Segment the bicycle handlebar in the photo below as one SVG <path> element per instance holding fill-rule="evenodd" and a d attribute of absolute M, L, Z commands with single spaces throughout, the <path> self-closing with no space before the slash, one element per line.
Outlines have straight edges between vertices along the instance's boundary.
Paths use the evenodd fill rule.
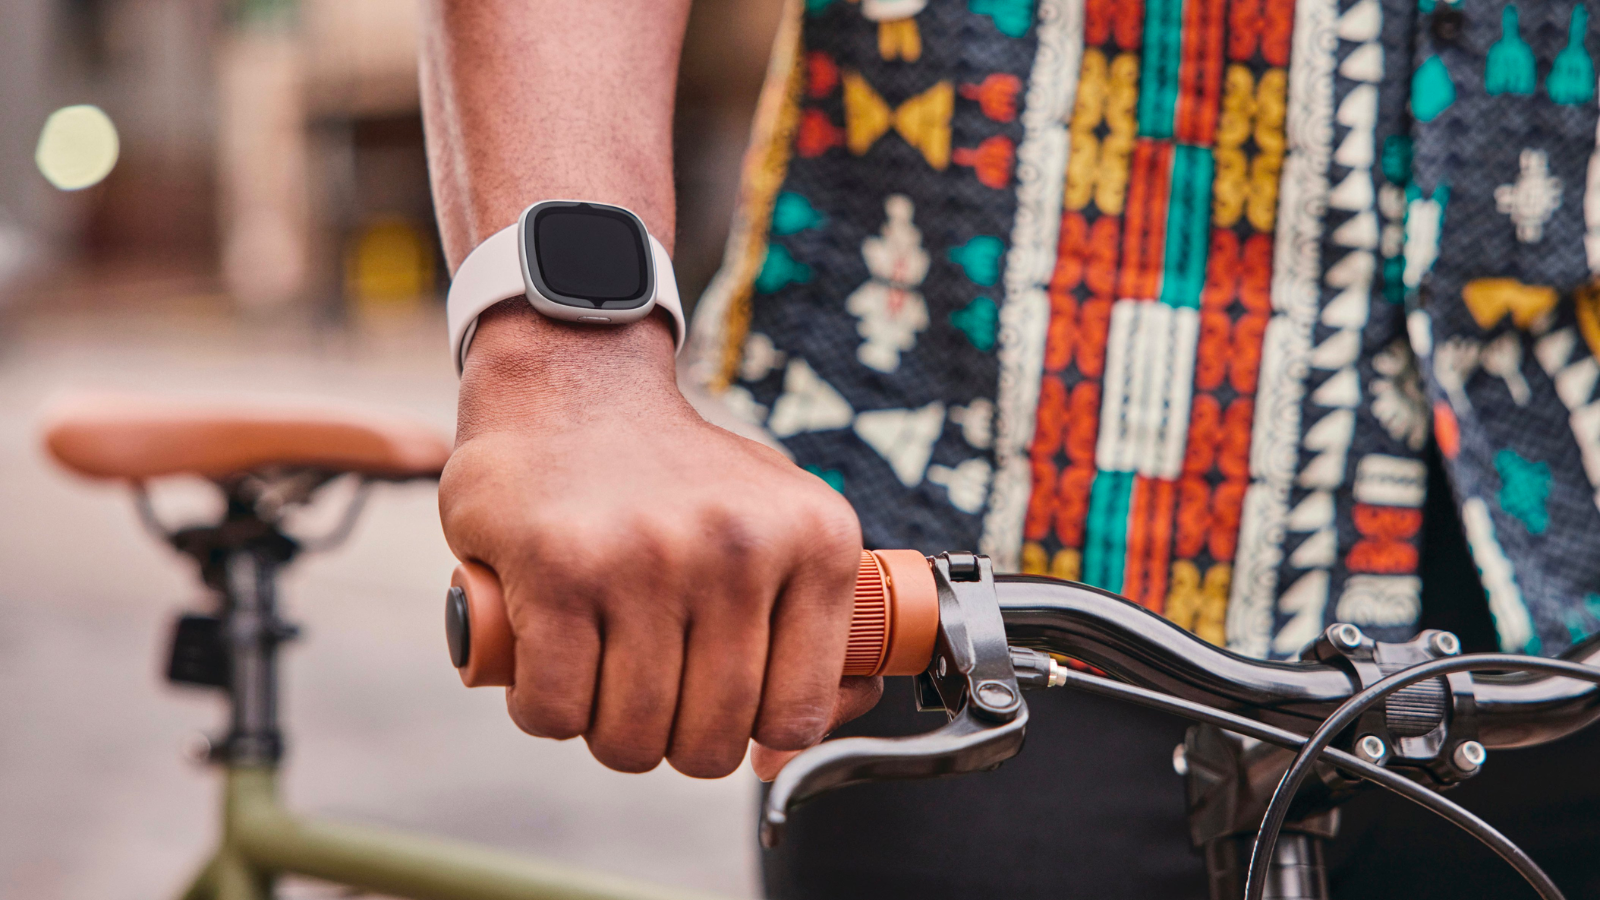
<path fill-rule="evenodd" d="M 1271 723 L 1299 732 L 1314 727 L 1353 692 L 1345 672 L 1324 663 L 1267 661 L 1245 657 L 1210 643 L 1145 608 L 1100 589 L 1041 576 L 996 575 L 995 588 L 1009 643 L 1077 659 L 1125 681 L 1224 710 L 1250 710 Z"/>
<path fill-rule="evenodd" d="M 1248 658 L 1206 642 L 1155 613 L 1108 592 L 1042 576 L 1000 575 L 993 580 L 1008 643 L 1079 660 L 1131 683 L 1224 710 L 1245 711 L 1268 723 L 1306 735 L 1359 689 L 1342 669 L 1321 662 L 1277 662 Z M 845 675 L 914 675 L 925 671 L 934 655 L 940 606 L 928 559 L 914 551 L 864 551 L 858 578 Z M 1474 681 L 1480 742 L 1493 749 L 1547 743 L 1577 731 L 1600 719 L 1600 687 L 1559 676 L 1479 676 Z M 515 646 L 497 576 L 485 566 L 467 562 L 456 569 L 447 606 L 447 627 L 452 657 L 466 686 L 506 686 L 513 679 Z M 1599 636 L 1570 650 L 1565 658 L 1584 663 L 1600 662 Z"/>

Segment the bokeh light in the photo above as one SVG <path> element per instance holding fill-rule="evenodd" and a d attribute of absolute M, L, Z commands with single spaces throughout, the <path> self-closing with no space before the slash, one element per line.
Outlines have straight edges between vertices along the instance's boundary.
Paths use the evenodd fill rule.
<path fill-rule="evenodd" d="M 42 175 L 56 188 L 66 191 L 80 190 L 97 184 L 109 174 L 118 159 L 120 145 L 116 129 L 110 118 L 98 107 L 85 104 L 64 107 L 53 112 L 47 119 L 41 132 L 35 155 L 36 163 Z"/>

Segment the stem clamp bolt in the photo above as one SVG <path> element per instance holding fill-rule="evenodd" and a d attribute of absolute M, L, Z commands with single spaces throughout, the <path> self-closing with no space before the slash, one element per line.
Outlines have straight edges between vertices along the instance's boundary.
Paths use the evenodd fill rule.
<path fill-rule="evenodd" d="M 1347 623 L 1341 623 L 1332 627 L 1330 636 L 1333 642 L 1342 649 L 1353 650 L 1359 646 L 1363 637 L 1361 630 L 1355 625 Z"/>
<path fill-rule="evenodd" d="M 1370 734 L 1360 737 L 1356 743 L 1355 749 L 1358 756 L 1371 763 L 1379 763 L 1387 756 L 1388 749 L 1384 741 L 1376 735 Z"/>
<path fill-rule="evenodd" d="M 1474 740 L 1469 740 L 1458 745 L 1452 755 L 1452 760 L 1457 768 L 1464 772 L 1475 772 L 1483 765 L 1487 758 L 1486 748 L 1479 742 Z"/>
<path fill-rule="evenodd" d="M 1462 651 L 1459 639 L 1452 632 L 1442 631 L 1434 634 L 1431 640 L 1431 647 L 1438 656 L 1456 656 Z"/>

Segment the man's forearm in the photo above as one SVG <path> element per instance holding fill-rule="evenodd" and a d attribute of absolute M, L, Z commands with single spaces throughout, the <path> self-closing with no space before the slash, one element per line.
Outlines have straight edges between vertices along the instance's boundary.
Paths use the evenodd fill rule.
<path fill-rule="evenodd" d="M 675 209 L 671 134 L 676 72 L 690 0 L 427 0 L 420 67 L 425 129 L 434 197 L 444 250 L 452 273 L 476 244 L 515 220 L 534 201 L 559 198 L 601 201 L 632 208 L 670 252 L 674 244 Z M 478 423 L 472 398 L 487 392 L 497 404 L 508 404 L 513 393 L 548 389 L 574 380 L 562 368 L 576 366 L 592 372 L 586 362 L 600 356 L 620 357 L 618 368 L 635 374 L 646 369 L 666 380 L 652 392 L 676 397 L 671 381 L 672 337 L 662 314 L 627 328 L 573 327 L 537 316 L 527 304 L 506 304 L 482 319 L 463 383 L 463 430 L 468 435 Z"/>
<path fill-rule="evenodd" d="M 528 303 L 511 300 L 482 315 L 463 370 L 456 449 L 440 480 L 439 499 L 444 534 L 457 558 L 480 562 L 497 572 L 520 648 L 507 708 L 530 734 L 559 738 L 583 736 L 596 759 L 619 771 L 646 772 L 665 758 L 687 775 L 721 778 L 738 768 L 751 737 L 776 750 L 800 750 L 867 704 L 838 700 L 861 540 L 857 517 L 842 495 L 777 452 L 705 422 L 686 404 L 673 379 L 673 336 L 664 313 L 622 327 L 584 326 L 543 317 Z M 539 199 L 587 199 L 631 207 L 665 244 L 674 235 L 671 117 L 676 69 L 689 0 L 429 0 L 422 81 L 432 179 L 446 253 L 454 271 L 473 247 Z M 852 684 L 846 691 L 872 700 L 872 684 Z"/>
<path fill-rule="evenodd" d="M 676 73 L 689 0 L 430 0 L 427 6 L 420 74 L 429 160 L 444 251 L 453 271 L 477 243 L 514 221 L 523 208 L 539 199 L 580 197 L 632 208 L 671 251 L 675 226 L 671 134 Z"/>

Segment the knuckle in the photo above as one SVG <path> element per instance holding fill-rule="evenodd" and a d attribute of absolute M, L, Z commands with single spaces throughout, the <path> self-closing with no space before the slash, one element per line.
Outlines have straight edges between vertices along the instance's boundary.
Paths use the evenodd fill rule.
<path fill-rule="evenodd" d="M 853 549 L 859 549 L 861 543 L 860 524 L 852 508 L 840 498 L 825 498 L 824 502 L 815 503 L 802 521 L 807 535 L 807 542 L 818 557 L 837 557 Z"/>
<path fill-rule="evenodd" d="M 593 616 L 597 615 L 607 594 L 607 575 L 598 567 L 574 565 L 559 569 L 549 569 L 539 573 L 531 582 L 535 587 L 534 592 L 540 599 L 541 603 L 558 613 Z"/>
<path fill-rule="evenodd" d="M 835 510 L 826 516 L 818 529 L 818 537 L 829 553 L 860 550 L 862 539 L 859 522 L 852 509 L 846 508 L 842 510 Z M 855 565 L 855 560 L 851 559 L 851 566 Z"/>
<path fill-rule="evenodd" d="M 553 527 L 540 526 L 521 540 L 509 566 L 503 566 L 502 577 L 509 582 L 513 579 L 532 588 L 528 593 L 541 605 L 554 610 L 577 612 L 593 608 L 598 600 L 605 596 L 617 568 L 603 548 L 587 540 L 581 527 L 572 528 L 561 534 Z"/>
<path fill-rule="evenodd" d="M 440 474 L 439 491 L 442 501 L 459 497 L 468 497 L 475 493 L 474 489 L 482 480 L 488 470 L 476 445 L 471 441 L 456 445 Z"/>
<path fill-rule="evenodd" d="M 771 543 L 769 535 L 772 529 L 758 513 L 722 502 L 712 505 L 701 513 L 701 531 L 706 537 L 707 544 L 721 555 L 742 560 L 757 560 L 765 556 Z"/>
<path fill-rule="evenodd" d="M 644 565 L 659 573 L 671 573 L 680 571 L 695 554 L 697 543 L 677 521 L 652 515 L 635 521 L 626 532 L 628 536 L 627 546 L 632 565 Z"/>
<path fill-rule="evenodd" d="M 782 539 L 784 534 L 781 524 L 771 522 L 757 516 L 728 516 L 720 517 L 709 526 L 709 547 L 706 562 L 713 567 L 724 596 L 752 610 L 765 610 L 769 607 L 781 581 Z"/>
<path fill-rule="evenodd" d="M 554 511 L 532 515 L 524 527 L 523 548 L 529 563 L 562 572 L 583 573 L 604 567 L 618 541 L 625 538 L 616 529 L 582 515 L 567 515 Z"/>

